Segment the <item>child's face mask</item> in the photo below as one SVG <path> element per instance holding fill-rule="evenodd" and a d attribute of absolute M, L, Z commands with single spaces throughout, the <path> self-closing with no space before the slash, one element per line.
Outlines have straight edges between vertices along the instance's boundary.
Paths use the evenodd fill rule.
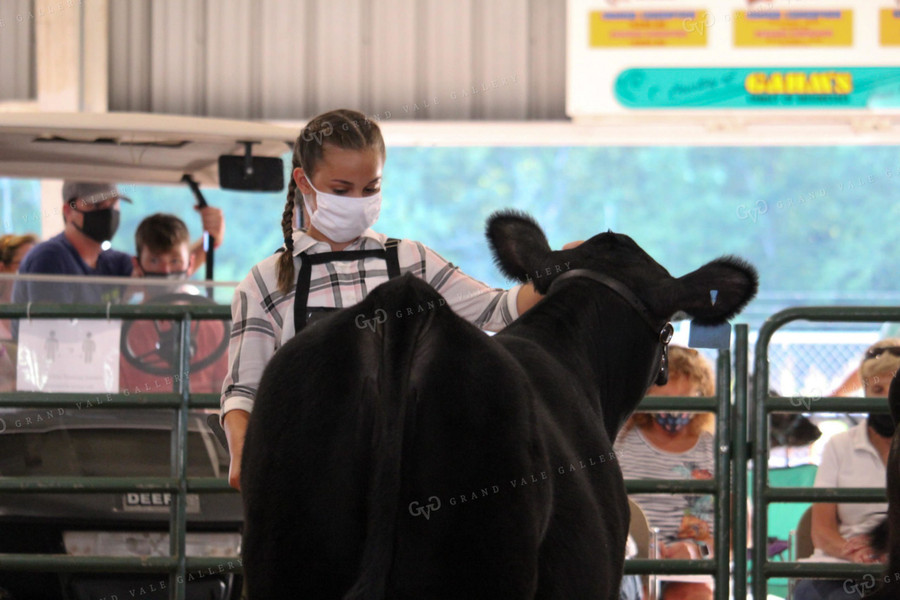
<path fill-rule="evenodd" d="M 357 238 L 376 222 L 380 213 L 381 201 L 381 191 L 362 197 L 354 197 L 325 193 L 315 188 L 310 181 L 309 185 L 316 193 L 314 211 L 309 197 L 303 196 L 310 216 L 310 224 L 332 241 L 340 243 L 348 242 Z"/>
<path fill-rule="evenodd" d="M 144 277 L 174 280 L 187 279 L 190 265 L 190 251 L 187 244 L 181 244 L 171 249 L 163 252 L 153 252 L 145 247 L 137 258 L 137 262 L 140 267 Z"/>

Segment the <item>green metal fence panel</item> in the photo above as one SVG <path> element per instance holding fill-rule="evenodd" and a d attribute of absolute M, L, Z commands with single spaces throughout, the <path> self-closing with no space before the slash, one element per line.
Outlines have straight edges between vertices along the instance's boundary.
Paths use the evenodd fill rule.
<path fill-rule="evenodd" d="M 168 478 L 99 477 L 0 477 L 0 493 L 86 493 L 140 491 L 164 491 L 173 493 L 169 528 L 170 556 L 149 558 L 81 557 L 58 555 L 0 555 L 0 570 L 79 572 L 157 572 L 170 574 L 170 599 L 183 600 L 186 594 L 186 577 L 189 571 L 208 569 L 242 572 L 241 557 L 205 558 L 185 556 L 186 532 L 186 495 L 199 492 L 234 493 L 224 480 L 212 478 L 188 478 L 186 473 L 187 455 L 188 409 L 193 408 L 218 408 L 218 394 L 190 394 L 189 377 L 181 377 L 176 393 L 144 395 L 123 393 L 106 395 L 69 393 L 49 395 L 29 392 L 4 394 L 0 399 L 0 407 L 23 407 L 41 409 L 101 405 L 106 408 L 168 408 L 176 411 L 176 426 L 171 437 L 171 472 Z M 631 560 L 626 562 L 626 574 L 703 574 L 715 576 L 716 600 L 729 598 L 729 552 L 732 528 L 737 548 L 746 543 L 746 508 L 734 502 L 735 525 L 732 518 L 732 498 L 746 498 L 746 489 L 731 481 L 746 481 L 746 448 L 745 403 L 738 402 L 732 415 L 730 350 L 722 350 L 716 362 L 717 378 L 716 398 L 645 398 L 637 409 L 643 411 L 682 409 L 717 413 L 715 439 L 716 459 L 714 480 L 631 480 L 625 483 L 629 493 L 698 493 L 715 495 L 715 535 L 717 552 L 714 560 Z M 190 324 L 192 320 L 230 319 L 230 309 L 226 306 L 117 306 L 26 305 L 0 305 L 0 318 L 162 319 L 176 321 L 179 327 L 179 360 L 182 373 L 189 373 Z M 735 349 L 736 369 L 735 394 L 746 399 L 747 330 L 745 326 L 738 326 Z M 739 572 L 743 561 L 735 561 L 735 572 Z"/>
<path fill-rule="evenodd" d="M 179 372 L 186 375 L 177 379 L 177 393 L 144 395 L 127 393 L 102 395 L 82 393 L 45 394 L 32 392 L 7 393 L 0 397 L 0 407 L 19 407 L 40 409 L 97 406 L 108 408 L 166 408 L 176 410 L 176 425 L 170 437 L 170 478 L 108 477 L 0 477 L 0 493 L 85 493 L 147 491 L 173 493 L 169 516 L 169 557 L 121 557 L 13 554 L 0 554 L 0 571 L 113 572 L 156 572 L 169 574 L 169 598 L 184 600 L 191 571 L 242 572 L 241 557 L 206 558 L 186 556 L 187 493 L 235 493 L 224 480 L 213 478 L 187 478 L 187 461 L 188 411 L 192 408 L 218 408 L 219 402 L 217 394 L 191 394 L 189 384 L 190 358 L 190 325 L 192 320 L 227 320 L 232 317 L 228 306 L 201 305 L 153 306 L 111 305 L 101 306 L 48 304 L 12 304 L 0 306 L 0 319 L 62 318 L 143 320 L 147 319 L 170 320 L 179 323 L 178 352 Z"/>
<path fill-rule="evenodd" d="M 767 544 L 768 505 L 775 502 L 808 502 L 812 501 L 843 502 L 882 502 L 887 498 L 884 488 L 845 488 L 841 489 L 770 487 L 768 480 L 768 415 L 772 412 L 888 412 L 888 407 L 886 398 L 853 398 L 849 403 L 847 398 L 810 398 L 806 397 L 770 398 L 768 393 L 769 367 L 768 350 L 774 333 L 791 322 L 801 320 L 815 322 L 871 322 L 900 321 L 900 307 L 800 307 L 780 311 L 765 321 L 760 330 L 755 349 L 755 359 L 752 451 L 753 461 L 753 525 L 752 529 L 753 549 L 752 589 L 754 598 L 766 598 L 768 579 L 774 577 L 805 577 L 852 578 L 879 574 L 884 566 L 835 563 L 821 564 L 801 562 L 769 562 L 766 552 Z"/>
<path fill-rule="evenodd" d="M 731 547 L 732 513 L 732 466 L 734 446 L 733 422 L 731 408 L 731 350 L 721 350 L 716 361 L 716 394 L 714 398 L 682 397 L 645 397 L 635 410 L 642 412 L 682 410 L 716 413 L 715 450 L 715 469 L 714 478 L 710 480 L 677 480 L 631 479 L 625 481 L 626 491 L 630 494 L 645 493 L 674 493 L 709 494 L 715 497 L 714 525 L 715 555 L 713 559 L 695 560 L 649 559 L 632 559 L 625 562 L 625 573 L 629 575 L 713 575 L 715 582 L 714 597 L 718 600 L 727 600 L 730 595 L 730 565 L 729 552 L 723 550 Z M 747 349 L 745 341 L 744 355 Z M 742 379 L 746 380 L 746 371 Z"/>
<path fill-rule="evenodd" d="M 44 409 L 57 408 L 66 408 L 99 407 L 111 409 L 116 408 L 179 408 L 182 403 L 182 394 L 166 393 L 138 395 L 134 394 L 111 394 L 99 395 L 95 393 L 61 393 L 45 394 L 38 392 L 10 392 L 0 395 L 0 408 L 27 407 Z M 189 408 L 219 408 L 219 396 L 216 394 L 191 394 Z"/>
<path fill-rule="evenodd" d="M 741 558 L 734 560 L 733 579 L 733 597 L 742 599 L 747 597 L 747 566 L 745 548 L 747 548 L 747 526 L 748 518 L 747 511 L 748 451 L 748 432 L 747 407 L 749 378 L 748 373 L 749 327 L 745 324 L 740 324 L 735 327 L 735 360 L 734 407 L 732 425 L 732 457 L 734 461 L 733 496 L 734 517 L 733 522 L 733 554 Z"/>
<path fill-rule="evenodd" d="M 720 600 L 729 600 L 730 586 L 729 578 L 732 519 L 732 492 L 731 488 L 732 462 L 731 431 L 733 426 L 731 416 L 731 368 L 730 353 L 726 351 L 720 354 L 717 364 L 717 382 L 720 400 L 717 418 L 716 447 L 716 473 L 715 477 L 717 502 L 715 530 L 716 546 L 715 558 L 716 570 L 715 599 Z"/>

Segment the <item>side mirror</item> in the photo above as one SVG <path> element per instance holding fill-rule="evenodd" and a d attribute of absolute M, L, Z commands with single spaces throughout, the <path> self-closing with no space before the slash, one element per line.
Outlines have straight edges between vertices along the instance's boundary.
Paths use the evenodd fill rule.
<path fill-rule="evenodd" d="M 284 167 L 282 158 L 250 156 L 220 155 L 218 163 L 219 186 L 223 189 L 271 192 L 277 192 L 284 190 Z"/>

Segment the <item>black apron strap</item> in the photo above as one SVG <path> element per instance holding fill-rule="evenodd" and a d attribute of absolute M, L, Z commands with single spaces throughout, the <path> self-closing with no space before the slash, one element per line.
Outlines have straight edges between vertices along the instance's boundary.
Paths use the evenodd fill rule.
<path fill-rule="evenodd" d="M 387 238 L 384 249 L 328 252 L 309 255 L 303 251 L 299 255 L 301 264 L 296 286 L 294 302 L 294 319 L 295 333 L 300 332 L 308 323 L 308 299 L 311 282 L 311 267 L 315 264 L 321 264 L 334 261 L 342 261 L 357 260 L 372 257 L 381 257 L 386 261 L 388 278 L 392 279 L 400 275 L 398 251 L 399 240 L 394 238 Z M 338 309 L 326 309 L 330 311 Z"/>
<path fill-rule="evenodd" d="M 400 275 L 400 270 L 398 254 L 398 250 L 399 240 L 394 238 L 388 238 L 385 244 L 385 248 L 388 278 L 392 279 Z"/>
<path fill-rule="evenodd" d="M 301 261 L 301 265 L 297 280 L 294 302 L 294 320 L 295 334 L 305 327 L 307 320 L 307 305 L 311 279 L 311 264 L 310 257 L 303 251 L 299 256 Z"/>

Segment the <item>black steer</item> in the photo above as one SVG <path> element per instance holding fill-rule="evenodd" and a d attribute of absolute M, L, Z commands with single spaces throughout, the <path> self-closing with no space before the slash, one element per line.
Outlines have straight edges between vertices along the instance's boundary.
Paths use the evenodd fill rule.
<path fill-rule="evenodd" d="M 305 330 L 276 353 L 263 376 L 244 446 L 242 485 L 245 514 L 243 561 L 250 600 L 297 599 L 616 599 L 621 582 L 629 514 L 622 475 L 611 446 L 617 432 L 653 382 L 665 374 L 664 358 L 672 314 L 683 310 L 705 325 L 721 323 L 735 315 L 755 294 L 758 279 L 754 268 L 737 258 L 720 258 L 681 278 L 674 278 L 624 234 L 602 233 L 573 249 L 553 252 L 537 223 L 517 212 L 503 212 L 489 219 L 487 233 L 500 269 L 520 281 L 530 280 L 547 297 L 501 332 L 490 338 L 456 315 L 430 286 L 408 274 L 377 287 L 364 301 Z"/>

